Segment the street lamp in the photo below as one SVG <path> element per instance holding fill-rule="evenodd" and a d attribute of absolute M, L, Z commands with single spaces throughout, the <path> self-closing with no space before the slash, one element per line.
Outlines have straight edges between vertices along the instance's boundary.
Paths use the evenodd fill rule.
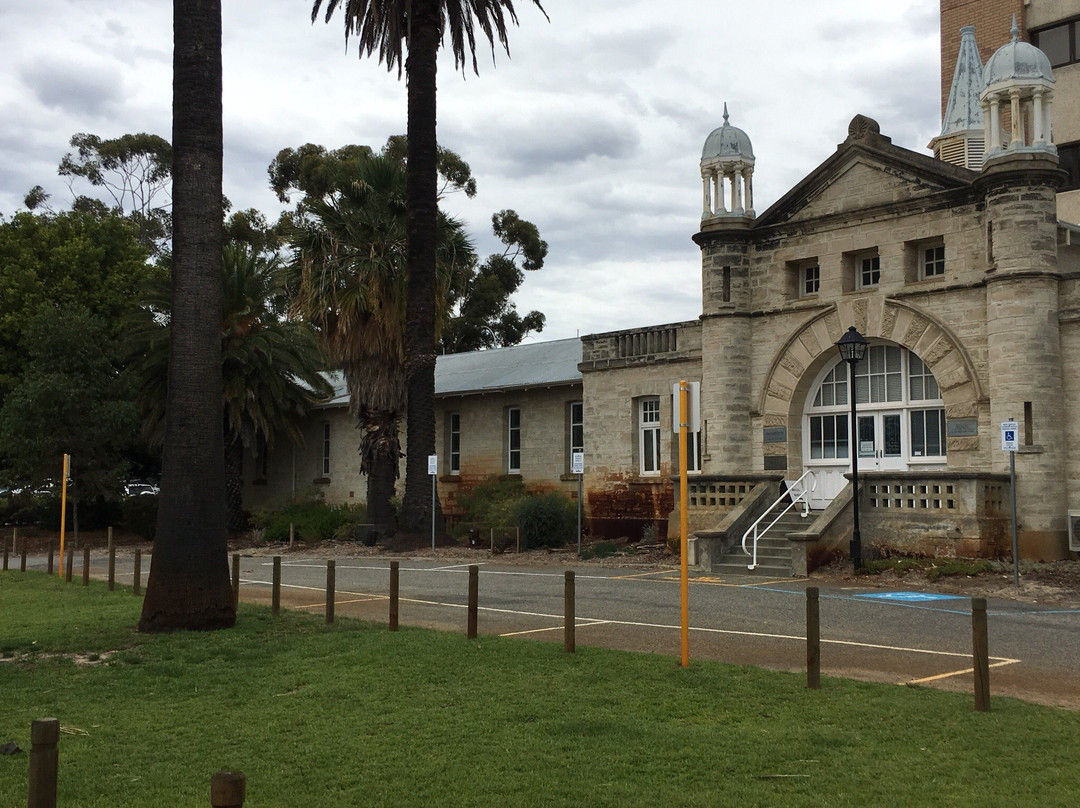
<path fill-rule="evenodd" d="M 853 530 L 850 545 L 850 553 L 853 563 L 853 569 L 857 571 L 862 567 L 861 548 L 861 536 L 859 522 L 859 504 L 858 455 L 859 449 L 855 381 L 855 366 L 865 355 L 868 342 L 853 325 L 835 344 L 842 358 L 849 366 L 851 418 L 849 445 L 851 449 L 853 497 Z"/>

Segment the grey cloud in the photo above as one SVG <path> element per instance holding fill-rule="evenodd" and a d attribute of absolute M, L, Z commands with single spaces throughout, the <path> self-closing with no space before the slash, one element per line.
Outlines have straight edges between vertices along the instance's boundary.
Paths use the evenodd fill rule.
<path fill-rule="evenodd" d="M 81 116 L 103 117 L 116 108 L 122 96 L 123 79 L 119 71 L 99 66 L 59 62 L 25 65 L 20 72 L 20 77 L 24 85 L 31 90 L 38 101 L 46 107 Z"/>

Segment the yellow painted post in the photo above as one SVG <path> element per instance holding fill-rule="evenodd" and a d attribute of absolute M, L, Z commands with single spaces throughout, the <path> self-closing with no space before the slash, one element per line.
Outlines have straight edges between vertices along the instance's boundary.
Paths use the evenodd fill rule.
<path fill-rule="evenodd" d="M 687 432 L 689 424 L 688 397 L 688 382 L 684 379 L 679 381 L 679 457 L 680 479 L 680 547 L 681 565 L 680 574 L 681 626 L 681 666 L 689 667 L 688 569 L 688 527 Z"/>
<path fill-rule="evenodd" d="M 61 508 L 60 531 L 60 563 L 59 576 L 63 579 L 65 571 L 64 567 L 65 561 L 64 549 L 65 543 L 66 511 L 66 498 L 67 480 L 69 472 L 70 455 L 65 453 L 63 456 L 62 471 L 62 485 Z"/>

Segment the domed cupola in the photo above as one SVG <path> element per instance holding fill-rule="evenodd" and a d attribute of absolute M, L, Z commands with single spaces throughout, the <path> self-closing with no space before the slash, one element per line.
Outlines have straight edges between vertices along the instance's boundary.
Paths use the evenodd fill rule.
<path fill-rule="evenodd" d="M 1017 152 L 1047 152 L 1056 155 L 1056 150 L 1051 141 L 1051 105 L 1055 81 L 1049 60 L 1043 52 L 1029 43 L 1019 40 L 1019 33 L 1014 15 L 1011 41 L 999 49 L 988 61 L 983 72 L 985 88 L 980 97 L 983 113 L 985 136 L 987 148 L 986 160 Z M 1006 108 L 1009 113 L 1009 135 L 1006 142 L 1003 121 Z"/>
<path fill-rule="evenodd" d="M 755 160 L 750 139 L 744 131 L 729 124 L 727 106 L 725 101 L 722 126 L 710 133 L 705 142 L 700 163 L 703 182 L 703 219 L 721 216 L 753 217 L 752 177 Z M 727 201 L 731 208 L 725 206 Z"/>

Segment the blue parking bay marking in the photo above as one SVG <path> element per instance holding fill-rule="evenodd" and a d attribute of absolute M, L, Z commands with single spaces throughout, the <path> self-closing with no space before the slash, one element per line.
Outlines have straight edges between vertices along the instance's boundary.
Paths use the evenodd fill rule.
<path fill-rule="evenodd" d="M 871 593 L 855 595 L 858 598 L 873 599 L 890 601 L 919 602 L 960 599 L 964 596 L 933 593 L 906 591 L 898 592 Z"/>

